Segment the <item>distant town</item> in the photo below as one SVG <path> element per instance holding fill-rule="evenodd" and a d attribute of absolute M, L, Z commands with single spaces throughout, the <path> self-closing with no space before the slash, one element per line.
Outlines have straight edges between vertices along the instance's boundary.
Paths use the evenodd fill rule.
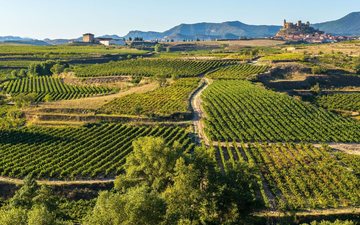
<path fill-rule="evenodd" d="M 296 42 L 315 43 L 328 43 L 344 41 L 355 39 L 359 39 L 357 37 L 339 36 L 334 36 L 330 34 L 327 34 L 324 32 L 311 27 L 310 22 L 304 23 L 303 24 L 300 20 L 295 24 L 291 22 L 286 22 L 288 21 L 284 20 L 283 27 L 276 35 L 273 39 L 278 39 L 288 41 Z"/>

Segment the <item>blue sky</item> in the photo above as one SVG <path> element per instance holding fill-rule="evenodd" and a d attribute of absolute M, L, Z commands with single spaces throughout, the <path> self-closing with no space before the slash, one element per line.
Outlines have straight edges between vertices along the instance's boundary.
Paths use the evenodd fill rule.
<path fill-rule="evenodd" d="M 126 34 L 131 30 L 147 30 L 163 31 L 181 23 L 239 21 L 250 24 L 281 24 L 284 18 L 293 21 L 300 19 L 314 23 L 337 19 L 351 12 L 360 11 L 360 0 L 300 0 L 296 1 L 290 0 L 183 0 L 177 1 L 163 0 L 38 0 L 0 0 L 0 36 L 13 35 L 37 38 L 72 38 L 77 37 L 86 32 L 91 32 L 97 35 L 108 34 L 117 34 L 121 36 Z"/>

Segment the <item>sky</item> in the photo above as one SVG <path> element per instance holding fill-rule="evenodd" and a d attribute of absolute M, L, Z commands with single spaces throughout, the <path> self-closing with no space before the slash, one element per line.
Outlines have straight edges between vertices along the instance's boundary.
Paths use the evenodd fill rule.
<path fill-rule="evenodd" d="M 124 36 L 131 30 L 154 31 L 164 31 L 182 23 L 213 22 L 240 21 L 248 24 L 269 25 L 281 25 L 284 18 L 290 21 L 304 20 L 313 23 L 322 22 L 339 19 L 351 12 L 360 12 L 360 0 L 255 0 L 182 0 L 178 1 L 164 0 L 0 0 L 0 36 L 11 35 L 41 39 L 48 38 L 76 38 L 87 32 L 94 33 L 95 35 L 114 34 Z"/>

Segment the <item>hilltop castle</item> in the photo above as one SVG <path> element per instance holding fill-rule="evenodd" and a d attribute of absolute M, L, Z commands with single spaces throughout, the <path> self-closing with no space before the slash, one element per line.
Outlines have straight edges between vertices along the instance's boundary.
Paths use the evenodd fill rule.
<path fill-rule="evenodd" d="M 322 32 L 310 26 L 310 22 L 304 23 L 301 22 L 303 21 L 299 21 L 295 24 L 284 20 L 283 28 L 276 34 L 276 37 L 280 37 L 286 39 L 290 36 L 309 35 L 322 34 L 325 32 Z"/>

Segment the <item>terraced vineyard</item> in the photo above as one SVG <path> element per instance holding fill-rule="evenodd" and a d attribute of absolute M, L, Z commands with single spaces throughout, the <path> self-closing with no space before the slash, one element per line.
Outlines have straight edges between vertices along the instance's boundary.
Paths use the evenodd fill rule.
<path fill-rule="evenodd" d="M 74 179 L 95 178 L 113 178 L 122 171 L 122 167 L 125 161 L 127 155 L 132 149 L 132 141 L 140 137 L 147 136 L 151 136 L 164 137 L 169 145 L 176 141 L 179 142 L 184 150 L 189 151 L 193 146 L 187 132 L 183 128 L 172 127 L 133 126 L 117 124 L 106 124 L 104 125 L 93 125 L 88 127 L 74 128 L 45 128 L 33 127 L 0 132 L 0 172 L 1 176 L 5 176 L 19 178 L 24 178 L 28 173 L 33 173 L 39 178 Z"/>
<path fill-rule="evenodd" d="M 216 81 L 203 92 L 204 108 L 207 115 L 205 122 L 206 128 L 205 132 L 210 139 L 214 141 L 242 141 L 246 142 L 261 141 L 275 142 L 280 141 L 337 142 L 360 142 L 360 123 L 352 119 L 342 117 L 338 115 L 302 102 L 286 95 L 277 93 L 258 86 L 246 81 L 233 81 Z"/>
<path fill-rule="evenodd" d="M 233 65 L 221 68 L 218 70 L 209 74 L 208 75 L 209 78 L 216 79 L 231 79 L 250 80 L 256 78 L 257 75 L 265 72 L 269 68 L 266 66 L 257 66 L 249 64 L 236 64 L 238 65 Z"/>
<path fill-rule="evenodd" d="M 209 60 L 205 61 L 189 60 L 178 60 L 156 59 L 139 59 L 137 60 L 128 60 L 113 62 L 102 64 L 96 64 L 88 66 L 78 67 L 75 70 L 75 74 L 80 77 L 114 76 L 131 75 L 141 76 L 145 76 L 164 75 L 168 77 L 176 76 L 177 77 L 193 77 L 203 73 L 207 72 L 212 69 L 222 66 L 237 63 L 234 61 L 229 61 Z"/>
<path fill-rule="evenodd" d="M 168 116 L 177 113 L 185 113 L 189 112 L 189 96 L 199 84 L 200 79 L 196 78 L 182 78 L 175 81 L 174 83 L 169 85 L 170 86 L 161 87 L 153 91 L 146 93 L 139 94 L 137 93 L 120 98 L 114 100 L 103 106 L 98 112 L 108 114 L 116 114 L 139 115 L 153 115 Z"/>
<path fill-rule="evenodd" d="M 306 55 L 305 55 L 302 53 L 282 53 L 280 54 L 268 55 L 261 58 L 260 60 L 262 61 L 266 61 L 279 62 L 283 61 L 287 62 L 292 61 L 303 61 L 306 59 Z"/>
<path fill-rule="evenodd" d="M 38 95 L 36 101 L 43 101 L 46 95 L 50 95 L 52 100 L 64 100 L 73 99 L 86 97 L 98 95 L 105 95 L 110 93 L 114 91 L 113 89 L 107 87 L 85 86 L 66 85 L 62 80 L 63 79 L 45 76 L 40 77 L 36 77 L 28 78 L 13 80 L 7 82 L 2 86 L 5 92 L 12 95 L 16 95 L 20 93 L 37 93 Z"/>
<path fill-rule="evenodd" d="M 247 161 L 259 169 L 258 182 L 262 199 L 268 207 L 273 200 L 279 209 L 300 209 L 317 208 L 342 207 L 359 205 L 360 201 L 359 178 L 348 168 L 352 168 L 354 161 L 343 163 L 338 161 L 324 148 L 316 148 L 309 144 L 304 144 L 300 145 L 288 143 L 286 144 L 251 144 L 248 146 L 242 145 L 242 147 L 223 147 L 216 150 L 217 159 L 225 169 L 231 166 L 238 161 Z M 261 177 L 268 183 L 273 199 L 269 198 L 262 184 Z"/>
<path fill-rule="evenodd" d="M 331 110 L 340 110 L 355 111 L 360 112 L 360 93 L 354 93 L 350 94 L 337 94 L 325 95 L 321 96 L 316 99 L 316 103 L 320 106 Z"/>

